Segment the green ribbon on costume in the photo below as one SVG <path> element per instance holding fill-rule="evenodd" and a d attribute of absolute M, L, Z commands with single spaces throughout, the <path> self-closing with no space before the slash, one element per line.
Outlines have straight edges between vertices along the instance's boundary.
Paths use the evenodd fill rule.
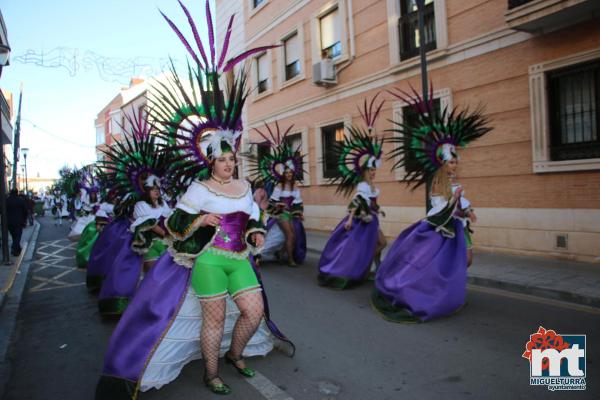
<path fill-rule="evenodd" d="M 99 234 L 97 230 L 95 221 L 92 221 L 85 227 L 81 235 L 77 245 L 76 254 L 76 263 L 78 268 L 86 268 L 88 263 L 93 246 Z"/>
<path fill-rule="evenodd" d="M 435 227 L 437 231 L 441 233 L 444 237 L 454 238 L 455 236 L 454 220 L 453 216 L 458 202 L 451 200 L 441 211 L 434 215 L 426 217 L 426 221 L 431 225 Z"/>
<path fill-rule="evenodd" d="M 210 243 L 216 231 L 215 227 L 209 226 L 201 227 L 199 224 L 202 214 L 190 214 L 180 209 L 176 209 L 166 221 L 166 225 L 169 231 L 173 236 L 173 241 L 172 246 L 175 251 L 179 253 L 190 254 L 197 254 L 201 252 L 208 243 Z"/>

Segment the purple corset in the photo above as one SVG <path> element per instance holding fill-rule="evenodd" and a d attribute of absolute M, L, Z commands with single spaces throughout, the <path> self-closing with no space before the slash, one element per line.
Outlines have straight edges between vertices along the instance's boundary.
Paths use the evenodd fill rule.
<path fill-rule="evenodd" d="M 377 213 L 379 209 L 379 207 L 377 203 L 377 197 L 370 197 L 370 210 L 373 212 Z"/>
<path fill-rule="evenodd" d="M 212 244 L 215 247 L 229 251 L 236 252 L 241 252 L 245 250 L 247 246 L 244 238 L 249 217 L 249 215 L 241 211 L 227 214 L 223 214 Z"/>
<path fill-rule="evenodd" d="M 287 197 L 280 197 L 280 202 L 282 202 L 286 204 L 286 209 L 289 210 L 292 206 L 294 199 L 294 197 L 293 196 L 289 196 Z"/>

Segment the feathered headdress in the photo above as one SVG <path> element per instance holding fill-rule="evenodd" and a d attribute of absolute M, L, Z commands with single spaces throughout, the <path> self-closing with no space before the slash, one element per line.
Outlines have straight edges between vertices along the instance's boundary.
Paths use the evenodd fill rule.
<path fill-rule="evenodd" d="M 385 101 L 382 101 L 376 106 L 377 93 L 370 102 L 365 98 L 362 109 L 359 106 L 359 113 L 367 128 L 355 126 L 354 125 L 348 128 L 349 135 L 345 136 L 343 141 L 335 142 L 332 151 L 335 157 L 338 161 L 337 172 L 335 176 L 331 178 L 331 183 L 339 185 L 336 191 L 345 195 L 350 195 L 356 185 L 360 182 L 365 171 L 372 168 L 379 168 L 381 165 L 383 138 L 377 138 L 374 131 L 374 125 Z"/>
<path fill-rule="evenodd" d="M 166 177 L 169 165 L 167 155 L 160 151 L 155 142 L 156 138 L 150 132 L 150 126 L 145 116 L 131 116 L 125 115 L 131 129 L 124 136 L 123 141 L 116 141 L 109 149 L 104 151 L 107 158 L 99 163 L 106 176 L 106 180 L 111 183 L 112 189 L 118 197 L 132 204 L 140 200 L 148 188 L 156 186 L 164 193 L 168 193 L 173 190 Z"/>
<path fill-rule="evenodd" d="M 433 88 L 431 88 L 427 103 L 412 87 L 412 96 L 398 88 L 398 93 L 388 92 L 408 104 L 415 110 L 417 117 L 416 121 L 405 121 L 401 123 L 394 123 L 395 127 L 389 131 L 399 134 L 389 141 L 396 143 L 396 148 L 390 153 L 390 158 L 397 158 L 393 168 L 404 167 L 407 184 L 413 185 L 412 190 L 427 182 L 446 161 L 457 157 L 456 147 L 462 147 L 488 133 L 492 128 L 488 126 L 489 120 L 482 113 L 481 107 L 472 112 L 467 109 L 460 111 L 456 108 L 450 110 L 446 108 L 440 113 L 434 109 L 433 96 Z"/>
<path fill-rule="evenodd" d="M 282 134 L 278 123 L 276 120 L 274 131 L 265 122 L 265 125 L 268 135 L 257 128 L 252 128 L 266 141 L 262 143 L 256 143 L 257 146 L 268 146 L 271 150 L 268 154 L 262 155 L 260 158 L 252 156 L 248 157 L 250 164 L 250 173 L 255 180 L 265 183 L 269 183 L 276 184 L 284 180 L 284 174 L 286 170 L 291 170 L 294 175 L 294 179 L 298 180 L 302 179 L 303 173 L 303 156 L 298 148 L 294 148 L 285 140 L 294 125 L 289 126 Z"/>
<path fill-rule="evenodd" d="M 220 53 L 220 57 L 216 61 L 216 53 L 213 23 L 208 0 L 206 0 L 206 20 L 209 36 L 209 52 L 206 51 L 198 33 L 196 24 L 185 6 L 179 2 L 191 28 L 198 51 L 194 50 L 181 31 L 169 18 L 162 14 L 167 22 L 177 35 L 195 63 L 195 67 L 188 65 L 189 88 L 180 78 L 172 64 L 171 69 L 172 77 L 168 83 L 159 83 L 154 87 L 156 100 L 152 100 L 154 123 L 161 128 L 159 133 L 164 139 L 173 162 L 178 166 L 173 177 L 177 181 L 182 181 L 188 178 L 204 178 L 209 175 L 211 161 L 227 150 L 236 153 L 239 147 L 242 130 L 241 116 L 243 106 L 248 94 L 246 87 L 247 79 L 246 72 L 242 69 L 229 85 L 226 95 L 221 91 L 219 76 L 232 70 L 234 66 L 254 54 L 265 51 L 276 46 L 266 46 L 251 49 L 227 60 L 227 53 L 231 35 L 234 16 L 231 16 Z"/>
<path fill-rule="evenodd" d="M 70 198 L 76 196 L 80 189 L 81 171 L 74 168 L 72 169 L 66 166 L 59 171 L 60 179 L 56 186 L 61 192 L 65 194 Z"/>
<path fill-rule="evenodd" d="M 92 193 L 98 194 L 100 191 L 100 187 L 99 182 L 94 172 L 94 164 L 89 165 L 85 166 L 80 170 L 80 175 L 79 188 L 84 191 L 88 196 Z"/>

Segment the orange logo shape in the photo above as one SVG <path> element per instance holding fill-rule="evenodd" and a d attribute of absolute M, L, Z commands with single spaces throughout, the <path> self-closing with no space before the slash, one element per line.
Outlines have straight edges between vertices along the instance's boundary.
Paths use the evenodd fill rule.
<path fill-rule="evenodd" d="M 544 327 L 540 326 L 537 332 L 531 335 L 530 334 L 530 339 L 525 346 L 526 351 L 522 355 L 522 357 L 528 359 L 531 364 L 532 349 L 538 349 L 542 351 L 548 349 L 555 349 L 560 352 L 570 347 L 570 344 L 564 341 L 563 337 L 559 335 L 553 330 L 546 330 Z M 545 357 L 542 361 L 542 369 L 547 370 L 549 366 L 549 359 Z"/>

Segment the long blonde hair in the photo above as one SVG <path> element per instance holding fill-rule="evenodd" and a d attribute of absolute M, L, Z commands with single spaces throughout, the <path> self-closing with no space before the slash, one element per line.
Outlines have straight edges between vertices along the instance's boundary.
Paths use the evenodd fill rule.
<path fill-rule="evenodd" d="M 447 163 L 444 163 L 436 172 L 434 176 L 432 181 L 431 194 L 433 196 L 442 196 L 449 200 L 452 196 L 452 184 L 448 172 Z"/>

